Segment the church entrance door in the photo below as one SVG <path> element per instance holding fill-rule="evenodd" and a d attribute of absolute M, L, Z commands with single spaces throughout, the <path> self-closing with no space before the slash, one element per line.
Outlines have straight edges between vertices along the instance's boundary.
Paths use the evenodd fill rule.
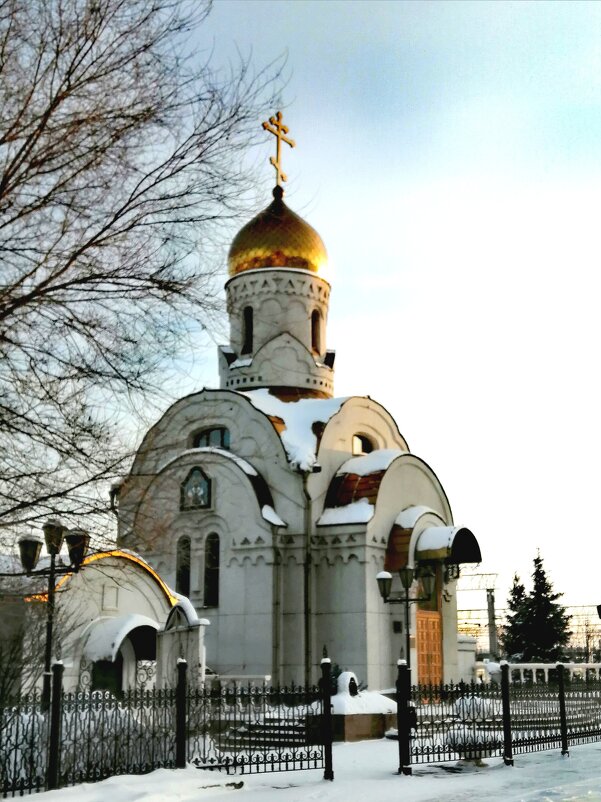
<path fill-rule="evenodd" d="M 417 678 L 419 684 L 442 684 L 443 676 L 442 633 L 442 617 L 440 612 L 434 611 L 416 610 L 417 657 L 418 671 Z"/>

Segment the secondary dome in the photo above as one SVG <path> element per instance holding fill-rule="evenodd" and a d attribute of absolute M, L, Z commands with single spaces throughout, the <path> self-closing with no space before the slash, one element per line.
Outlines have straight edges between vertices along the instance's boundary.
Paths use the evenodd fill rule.
<path fill-rule="evenodd" d="M 228 265 L 229 275 L 233 276 L 247 270 L 271 267 L 280 267 L 307 270 L 321 274 L 327 263 L 327 252 L 319 234 L 305 221 L 287 207 L 282 198 L 283 194 L 282 188 L 277 185 L 273 191 L 274 199 L 272 203 L 255 217 L 240 230 L 233 241 L 228 254 Z"/>

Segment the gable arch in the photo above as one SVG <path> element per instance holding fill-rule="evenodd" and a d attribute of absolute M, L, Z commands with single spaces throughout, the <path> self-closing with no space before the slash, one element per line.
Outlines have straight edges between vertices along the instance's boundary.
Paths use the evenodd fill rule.
<path fill-rule="evenodd" d="M 251 514 L 255 519 L 255 525 L 271 534 L 271 524 L 277 517 L 271 492 L 265 479 L 248 463 L 230 452 L 211 448 L 191 450 L 172 459 L 154 476 L 144 491 L 135 512 L 133 526 L 138 540 L 144 538 L 144 547 L 152 552 L 165 550 L 158 545 L 171 543 L 175 531 L 187 534 L 193 532 L 196 522 L 203 521 L 203 526 L 218 513 L 228 516 L 228 528 L 234 532 Z M 180 505 L 180 490 L 182 482 L 192 469 L 199 467 L 211 482 L 212 491 L 211 506 L 181 510 Z M 229 492 L 231 488 L 235 489 L 235 504 L 228 505 Z"/>
<path fill-rule="evenodd" d="M 447 525 L 451 525 L 453 521 L 450 503 L 442 485 L 436 474 L 425 461 L 415 454 L 400 454 L 390 465 L 383 475 L 378 490 L 375 513 L 369 524 L 369 531 L 389 533 L 400 510 L 413 506 L 426 506 Z"/>
<path fill-rule="evenodd" d="M 191 448 L 193 436 L 203 431 L 222 427 L 228 429 L 230 434 L 230 449 L 243 457 L 251 455 L 252 445 L 249 440 L 249 432 L 253 432 L 253 443 L 262 438 L 269 442 L 269 449 L 278 462 L 285 462 L 286 456 L 278 434 L 268 416 L 256 409 L 244 395 L 233 390 L 205 390 L 184 397 L 173 404 L 147 432 L 136 452 L 129 477 L 152 475 L 159 472 L 160 466 Z"/>

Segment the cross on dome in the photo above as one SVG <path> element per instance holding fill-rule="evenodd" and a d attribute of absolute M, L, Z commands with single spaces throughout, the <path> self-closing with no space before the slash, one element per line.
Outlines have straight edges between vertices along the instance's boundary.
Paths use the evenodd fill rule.
<path fill-rule="evenodd" d="M 270 157 L 270 162 L 274 167 L 276 171 L 276 186 L 281 187 L 281 183 L 287 181 L 287 177 L 281 167 L 281 142 L 283 141 L 293 149 L 295 146 L 295 141 L 287 136 L 289 129 L 282 121 L 282 112 L 278 111 L 275 116 L 270 117 L 269 120 L 262 123 L 263 129 L 276 136 L 276 157 Z"/>

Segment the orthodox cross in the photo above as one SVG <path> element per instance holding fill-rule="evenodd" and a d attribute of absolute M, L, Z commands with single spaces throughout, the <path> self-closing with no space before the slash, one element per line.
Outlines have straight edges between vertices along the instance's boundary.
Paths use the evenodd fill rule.
<path fill-rule="evenodd" d="M 271 156 L 270 162 L 274 167 L 276 171 L 276 185 L 281 187 L 281 183 L 287 181 L 287 177 L 281 168 L 281 142 L 283 141 L 291 147 L 295 147 L 295 141 L 285 135 L 289 132 L 288 127 L 282 123 L 282 114 L 279 110 L 275 116 L 270 117 L 268 122 L 262 122 L 263 129 L 271 133 L 275 136 L 277 141 L 276 150 L 276 157 Z"/>

